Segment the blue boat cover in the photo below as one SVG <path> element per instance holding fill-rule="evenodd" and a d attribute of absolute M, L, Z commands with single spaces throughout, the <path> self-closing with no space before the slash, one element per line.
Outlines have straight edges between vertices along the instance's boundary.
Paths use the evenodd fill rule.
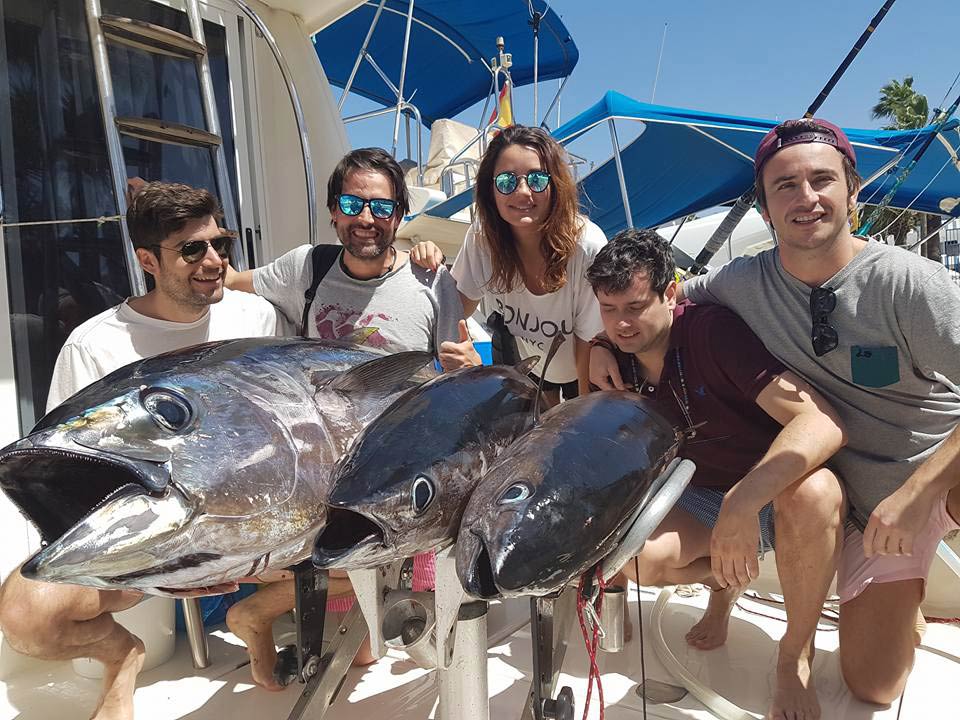
<path fill-rule="evenodd" d="M 638 138 L 622 149 L 621 154 L 634 227 L 654 227 L 696 211 L 731 202 L 751 187 L 753 180 L 752 159 L 761 138 L 777 121 L 731 116 L 646 104 L 612 91 L 594 105 L 557 129 L 553 135 L 566 143 L 609 118 L 639 120 L 646 126 Z M 960 217 L 960 162 L 957 157 L 960 140 L 957 121 L 951 118 L 895 194 L 891 206 Z M 858 200 L 877 204 L 893 186 L 901 170 L 907 166 L 935 127 L 929 126 L 915 131 L 881 131 L 844 128 L 856 150 L 860 176 L 867 180 Z M 612 158 L 589 173 L 580 183 L 584 204 L 590 216 L 609 236 L 627 226 L 615 164 Z"/>
<path fill-rule="evenodd" d="M 533 82 L 533 33 L 527 0 L 415 0 L 404 94 L 418 108 L 426 125 L 436 119 L 452 117 L 485 97 L 490 90 L 491 76 L 486 64 L 497 54 L 496 37 L 503 36 L 506 50 L 514 58 L 511 73 L 515 87 Z M 314 36 L 313 42 L 329 81 L 340 88 L 345 86 L 379 4 L 377 0 L 369 1 Z M 539 35 L 539 80 L 548 80 L 568 76 L 579 59 L 579 53 L 569 33 L 556 13 L 542 0 L 532 0 L 534 9 L 543 14 Z M 387 0 L 367 51 L 394 84 L 398 86 L 408 5 L 407 0 Z M 396 97 L 368 62 L 363 61 L 350 90 L 387 106 L 395 105 Z"/>

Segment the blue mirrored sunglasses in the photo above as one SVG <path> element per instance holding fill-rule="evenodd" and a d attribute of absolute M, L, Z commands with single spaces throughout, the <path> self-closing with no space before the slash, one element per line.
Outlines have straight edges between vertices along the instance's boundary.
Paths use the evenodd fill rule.
<path fill-rule="evenodd" d="M 535 193 L 541 193 L 549 186 L 551 177 L 549 173 L 542 171 L 531 171 L 524 175 L 519 175 L 508 171 L 497 174 L 494 179 L 495 188 L 499 193 L 507 195 L 513 193 L 517 188 L 519 183 L 519 179 L 523 178 L 531 191 Z"/>
<path fill-rule="evenodd" d="M 369 206 L 371 213 L 375 218 L 384 219 L 390 218 L 394 214 L 397 204 L 395 200 L 380 198 L 365 199 L 354 195 L 347 194 L 339 195 L 338 202 L 339 208 L 343 214 L 350 216 L 359 216 L 363 211 L 364 207 Z"/>

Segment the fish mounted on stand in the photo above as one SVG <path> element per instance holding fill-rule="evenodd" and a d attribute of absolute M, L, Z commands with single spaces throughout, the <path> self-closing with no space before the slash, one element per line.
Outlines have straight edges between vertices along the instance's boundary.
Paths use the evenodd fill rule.
<path fill-rule="evenodd" d="M 461 514 L 477 481 L 505 448 L 533 426 L 537 387 L 526 375 L 539 358 L 533 356 L 514 367 L 499 365 L 466 368 L 441 375 L 400 397 L 360 434 L 350 450 L 336 465 L 328 501 L 327 524 L 316 540 L 312 559 L 317 567 L 357 569 L 375 567 L 452 543 L 458 531 Z"/>
<path fill-rule="evenodd" d="M 471 497 L 462 517 L 456 548 L 457 573 L 466 592 L 479 598 L 543 595 L 557 591 L 607 556 L 622 539 L 637 511 L 647 503 L 657 489 L 656 481 L 679 453 L 683 436 L 653 410 L 646 400 L 634 393 L 608 391 L 591 393 L 560 404 L 546 412 L 537 425 L 508 448 L 486 472 Z"/>
<path fill-rule="evenodd" d="M 429 352 L 409 352 L 386 356 L 346 343 L 283 338 L 259 338 L 206 343 L 126 365 L 76 394 L 43 418 L 28 436 L 0 451 L 0 487 L 37 528 L 46 545 L 21 568 L 25 577 L 108 589 L 129 588 L 155 594 L 211 586 L 294 564 L 309 557 L 317 529 L 323 526 L 330 470 L 362 428 L 399 395 L 431 376 L 420 370 L 433 359 Z"/>

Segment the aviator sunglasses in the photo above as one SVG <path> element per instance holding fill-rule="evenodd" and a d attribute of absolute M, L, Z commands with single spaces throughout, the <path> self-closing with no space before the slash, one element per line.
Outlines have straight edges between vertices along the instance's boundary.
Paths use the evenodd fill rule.
<path fill-rule="evenodd" d="M 509 171 L 497 174 L 494 178 L 494 184 L 497 191 L 502 194 L 507 195 L 512 193 L 517 189 L 520 177 L 524 179 L 529 189 L 535 193 L 539 193 L 544 192 L 549 185 L 551 177 L 550 174 L 544 171 L 533 171 L 529 172 L 524 175 L 519 175 Z"/>
<path fill-rule="evenodd" d="M 826 287 L 813 288 L 810 297 L 810 308 L 812 320 L 811 341 L 816 356 L 820 357 L 835 349 L 838 345 L 839 341 L 837 330 L 827 322 L 828 315 L 833 312 L 836 307 L 836 296 L 833 289 Z"/>
<path fill-rule="evenodd" d="M 381 219 L 387 219 L 393 216 L 397 204 L 395 200 L 383 198 L 372 198 L 368 200 L 354 195 L 344 194 L 339 196 L 338 201 L 338 205 L 341 212 L 348 216 L 359 216 L 363 211 L 364 207 L 369 206 L 371 214 L 376 218 Z"/>
<path fill-rule="evenodd" d="M 149 247 L 178 252 L 184 261 L 190 264 L 200 262 L 206 255 L 208 246 L 213 247 L 214 251 L 223 259 L 229 258 L 230 251 L 234 237 L 229 235 L 225 235 L 209 240 L 197 240 L 189 241 L 177 248 L 170 248 L 157 244 L 152 245 Z"/>

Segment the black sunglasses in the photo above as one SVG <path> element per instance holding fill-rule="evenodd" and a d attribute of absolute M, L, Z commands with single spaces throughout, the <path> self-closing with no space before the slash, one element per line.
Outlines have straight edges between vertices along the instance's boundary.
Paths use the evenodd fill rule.
<path fill-rule="evenodd" d="M 185 262 L 193 264 L 201 261 L 207 253 L 208 246 L 213 247 L 214 251 L 223 259 L 229 258 L 230 251 L 234 238 L 228 234 L 209 240 L 197 240 L 189 241 L 177 248 L 171 248 L 156 244 L 149 246 L 153 248 L 178 252 Z"/>
<path fill-rule="evenodd" d="M 346 215 L 351 216 L 359 216 L 363 211 L 364 207 L 369 206 L 371 214 L 376 218 L 381 219 L 387 219 L 393 216 L 397 205 L 395 200 L 383 198 L 377 198 L 365 199 L 354 195 L 346 194 L 338 196 L 338 205 L 341 212 Z"/>
<path fill-rule="evenodd" d="M 820 357 L 835 349 L 840 341 L 836 329 L 827 322 L 827 318 L 836 307 L 836 296 L 833 289 L 826 287 L 813 288 L 810 297 L 810 309 L 812 320 L 811 342 L 816 356 Z"/>

